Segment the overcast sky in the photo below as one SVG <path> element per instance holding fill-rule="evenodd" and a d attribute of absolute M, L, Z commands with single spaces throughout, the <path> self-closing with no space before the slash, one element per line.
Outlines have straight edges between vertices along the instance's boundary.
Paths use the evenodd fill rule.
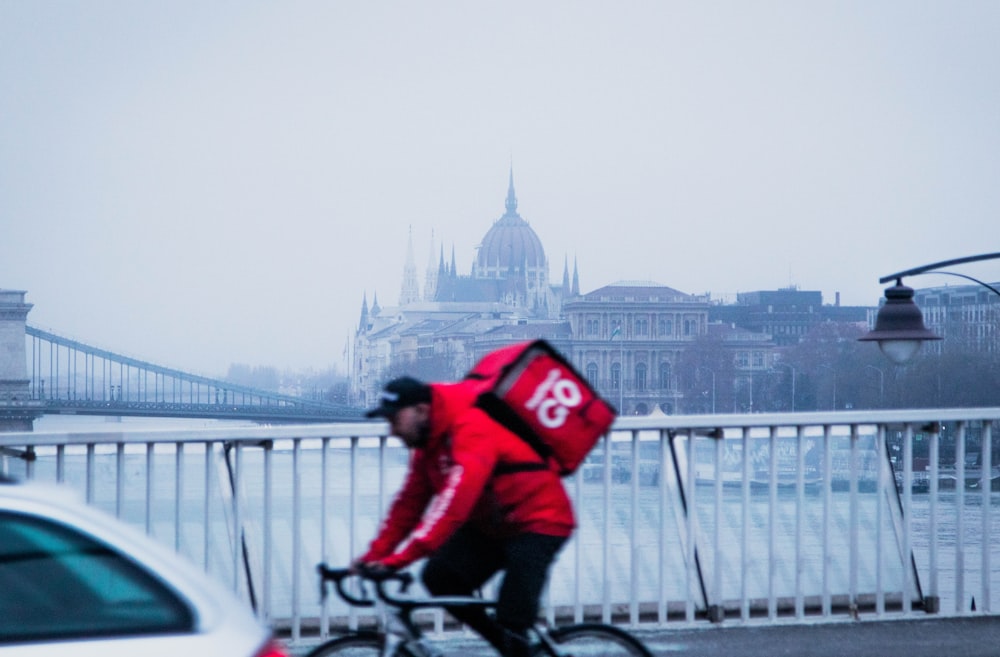
<path fill-rule="evenodd" d="M 848 305 L 876 305 L 882 293 L 879 276 L 927 263 L 1000 249 L 1000 2 L 984 2 L 701 2 L 464 2 L 42 1 L 0 0 L 0 288 L 27 290 L 31 324 L 108 349 L 197 373 L 222 376 L 231 363 L 301 369 L 339 367 L 365 295 L 386 307 L 398 301 L 409 228 L 422 283 L 432 235 L 468 274 L 479 241 L 503 211 L 511 163 L 521 213 L 543 241 L 553 281 L 560 281 L 565 261 L 578 264 L 583 292 L 624 279 L 652 280 L 686 292 L 728 298 L 738 292 L 797 285 Z M 958 270 L 995 281 L 1000 277 L 1000 261 Z M 907 281 L 917 287 L 946 282 L 923 277 Z"/>

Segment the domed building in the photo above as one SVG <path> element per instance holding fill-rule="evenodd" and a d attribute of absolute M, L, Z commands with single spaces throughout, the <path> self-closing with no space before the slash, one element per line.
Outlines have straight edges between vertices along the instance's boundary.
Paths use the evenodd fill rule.
<path fill-rule="evenodd" d="M 350 404 L 370 408 L 384 381 L 405 374 L 436 381 L 459 380 L 483 355 L 501 346 L 541 338 L 551 343 L 624 414 L 645 414 L 656 408 L 668 413 L 699 411 L 718 408 L 738 412 L 743 387 L 749 401 L 754 379 L 766 376 L 774 361 L 772 337 L 708 321 L 714 305 L 709 295 L 691 295 L 651 281 L 620 281 L 581 295 L 576 262 L 571 277 L 567 258 L 559 285 L 550 284 L 547 255 L 536 232 L 519 213 L 512 171 L 503 214 L 488 227 L 477 249 L 469 274 L 459 276 L 454 249 L 446 265 L 443 248 L 432 243 L 422 292 L 413 252 L 413 234 L 409 234 L 398 305 L 382 307 L 377 296 L 363 299 L 360 319 L 349 356 Z M 711 377 L 711 397 L 705 397 L 704 381 L 691 379 L 698 370 Z"/>
<path fill-rule="evenodd" d="M 512 172 L 511 170 L 504 214 L 491 225 L 478 247 L 470 276 L 461 276 L 457 273 L 453 252 L 451 267 L 446 266 L 442 252 L 436 275 L 427 275 L 428 285 L 433 278 L 433 294 L 426 290 L 423 298 L 439 302 L 473 302 L 498 303 L 510 308 L 519 308 L 523 314 L 536 318 L 552 318 L 558 316 L 559 300 L 571 291 L 567 266 L 562 285 L 554 289 L 549 285 L 548 262 L 540 239 L 530 225 L 518 212 Z M 419 297 L 404 283 L 400 301 Z"/>
<path fill-rule="evenodd" d="M 549 263 L 542 242 L 527 220 L 520 216 L 511 168 L 504 213 L 490 225 L 478 247 L 469 275 L 459 275 L 453 248 L 450 263 L 446 263 L 442 246 L 435 265 L 435 246 L 432 239 L 430 261 L 421 293 L 410 231 L 398 306 L 380 308 L 376 297 L 370 310 L 365 296 L 351 360 L 352 399 L 363 406 L 385 378 L 399 370 L 439 379 L 461 377 L 480 355 L 493 348 L 494 342 L 510 341 L 514 333 L 557 341 L 569 338 L 568 323 L 560 318 L 563 300 L 579 294 L 579 277 L 575 269 L 571 278 L 567 260 L 559 286 L 549 283 Z"/>
<path fill-rule="evenodd" d="M 543 308 L 549 304 L 548 275 L 548 263 L 541 241 L 529 223 L 517 213 L 517 203 L 511 170 L 505 213 L 488 230 L 478 250 L 472 274 L 473 278 L 506 280 L 508 284 L 504 301 L 511 303 L 519 302 L 535 309 Z"/>

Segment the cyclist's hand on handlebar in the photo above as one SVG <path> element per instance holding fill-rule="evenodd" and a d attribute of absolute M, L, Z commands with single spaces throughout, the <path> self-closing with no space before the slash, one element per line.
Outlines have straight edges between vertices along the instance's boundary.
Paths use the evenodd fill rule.
<path fill-rule="evenodd" d="M 375 580 L 383 580 L 395 573 L 396 569 L 376 560 L 371 562 L 357 562 L 352 565 L 352 570 L 363 577 Z"/>

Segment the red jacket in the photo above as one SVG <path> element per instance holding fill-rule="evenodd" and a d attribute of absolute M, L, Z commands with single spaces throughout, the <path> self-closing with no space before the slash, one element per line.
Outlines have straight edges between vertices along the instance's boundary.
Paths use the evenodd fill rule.
<path fill-rule="evenodd" d="M 572 506 L 557 471 L 552 468 L 500 473 L 493 473 L 496 466 L 518 464 L 541 464 L 541 458 L 526 442 L 494 421 L 473 405 L 475 392 L 468 383 L 451 384 L 432 384 L 430 435 L 426 446 L 412 451 L 407 475 L 378 534 L 361 561 L 380 561 L 393 568 L 402 568 L 434 552 L 460 527 L 468 521 L 473 522 L 481 531 L 499 538 L 526 532 L 568 537 L 576 526 Z"/>

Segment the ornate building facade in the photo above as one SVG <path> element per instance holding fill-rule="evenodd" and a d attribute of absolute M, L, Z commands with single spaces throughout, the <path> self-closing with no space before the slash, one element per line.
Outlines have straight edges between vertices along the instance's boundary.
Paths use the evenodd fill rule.
<path fill-rule="evenodd" d="M 364 407 L 370 406 L 384 381 L 408 373 L 426 380 L 454 380 L 462 377 L 478 359 L 493 349 L 519 341 L 544 338 L 562 352 L 622 414 L 646 414 L 658 408 L 667 413 L 690 412 L 682 370 L 685 353 L 710 334 L 725 333 L 725 360 L 736 364 L 720 375 L 737 378 L 771 366 L 775 344 L 768 335 L 750 335 L 733 327 L 713 326 L 709 314 L 712 303 L 708 296 L 693 296 L 654 282 L 621 281 L 581 295 L 576 262 L 571 275 L 567 258 L 560 283 L 552 284 L 549 277 L 549 262 L 540 239 L 527 221 L 520 216 L 511 172 L 503 216 L 493 222 L 482 239 L 468 276 L 458 274 L 454 250 L 446 263 L 443 250 L 434 255 L 434 241 L 421 295 L 410 233 L 398 306 L 381 308 L 376 297 L 370 308 L 365 295 L 351 355 L 351 403 Z"/>
<path fill-rule="evenodd" d="M 687 346 L 707 332 L 710 300 L 707 296 L 692 296 L 663 285 L 644 281 L 630 282 L 626 281 L 603 287 L 567 301 L 563 309 L 571 328 L 572 342 L 568 353 L 572 361 L 598 389 L 624 413 L 647 414 L 657 407 L 669 413 L 679 408 L 680 394 L 676 374 L 681 355 Z"/>

